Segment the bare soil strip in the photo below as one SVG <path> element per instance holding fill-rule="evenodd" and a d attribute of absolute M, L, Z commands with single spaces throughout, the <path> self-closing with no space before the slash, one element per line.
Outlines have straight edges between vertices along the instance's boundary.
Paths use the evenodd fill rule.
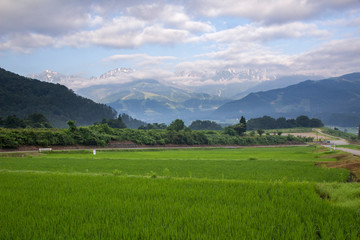
<path fill-rule="evenodd" d="M 328 158 L 334 158 L 338 160 L 336 161 L 326 161 L 316 162 L 316 166 L 324 166 L 330 168 L 343 168 L 347 169 L 351 172 L 350 176 L 349 181 L 354 182 L 360 182 L 360 157 L 352 154 L 346 153 L 333 153 L 335 154 L 330 154 L 325 156 L 321 156 L 321 158 L 327 159 Z"/>

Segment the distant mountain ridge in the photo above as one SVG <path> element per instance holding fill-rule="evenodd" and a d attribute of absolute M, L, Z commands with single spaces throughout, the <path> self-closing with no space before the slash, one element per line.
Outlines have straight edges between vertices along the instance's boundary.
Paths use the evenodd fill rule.
<path fill-rule="evenodd" d="M 44 82 L 37 80 L 24 77 L 0 68 L 0 117 L 6 117 L 12 114 L 22 118 L 32 113 L 41 113 L 47 117 L 54 126 L 59 127 L 66 127 L 66 121 L 71 120 L 75 120 L 78 125 L 89 125 L 99 121 L 103 118 L 113 118 L 116 113 L 112 108 L 103 104 L 96 103 L 89 99 L 76 95 L 73 91 L 62 85 Z"/>
<path fill-rule="evenodd" d="M 340 125 L 355 125 L 359 117 L 356 103 L 358 103 L 357 95 L 351 89 L 357 89 L 357 85 L 353 82 L 349 85 L 346 81 L 353 76 L 357 77 L 358 73 L 345 75 L 337 78 L 321 79 L 317 76 L 278 76 L 266 71 L 246 69 L 240 70 L 226 69 L 222 71 L 200 72 L 202 71 L 188 72 L 184 71 L 176 73 L 179 83 L 182 76 L 187 80 L 200 82 L 200 85 L 189 86 L 189 82 L 181 84 L 170 81 L 160 81 L 152 79 L 140 79 L 134 78 L 136 70 L 129 68 L 116 68 L 99 76 L 83 80 L 68 76 L 61 78 L 61 74 L 55 72 L 53 77 L 51 71 L 45 71 L 42 78 L 48 81 L 58 81 L 70 84 L 77 83 L 76 92 L 82 96 L 92 99 L 97 102 L 108 104 L 114 108 L 120 113 L 126 113 L 138 119 L 148 122 L 163 122 L 168 123 L 177 118 L 181 118 L 188 122 L 195 120 L 218 120 L 226 122 L 233 122 L 243 114 L 248 119 L 254 117 L 260 117 L 266 114 L 275 117 L 296 117 L 303 114 L 322 119 L 325 124 Z M 88 82 L 93 85 L 89 87 L 81 87 Z M 233 98 L 226 98 L 221 96 L 230 96 Z M 348 88 L 343 90 L 342 85 Z M 308 79 L 317 81 L 304 81 Z"/>
<path fill-rule="evenodd" d="M 283 76 L 278 78 L 274 80 L 264 81 L 259 83 L 252 87 L 251 87 L 244 91 L 237 94 L 232 98 L 237 99 L 239 99 L 246 96 L 247 95 L 254 92 L 265 91 L 281 88 L 283 88 L 308 80 L 319 80 L 323 79 L 323 77 L 317 76 L 295 75 L 291 76 Z"/>
<path fill-rule="evenodd" d="M 238 118 L 241 114 L 248 118 L 259 117 L 267 115 L 274 117 L 295 117 L 303 114 L 322 119 L 325 124 L 330 124 L 342 126 L 357 126 L 360 122 L 360 73 L 353 73 L 337 77 L 315 81 L 308 80 L 300 83 L 283 88 L 260 92 L 251 93 L 245 97 L 239 100 L 229 102 L 218 108 L 213 115 L 216 119 L 221 119 Z"/>
<path fill-rule="evenodd" d="M 263 81 L 269 81 L 277 79 L 278 76 L 269 73 L 265 70 L 257 69 L 246 69 L 246 68 L 239 70 L 228 68 L 229 69 L 205 71 L 182 71 L 174 73 L 177 80 L 175 81 L 162 80 L 161 83 L 177 88 L 186 89 L 189 91 L 204 93 L 220 96 L 226 98 L 231 98 L 241 92 L 243 92 L 250 88 L 255 86 Z M 62 84 L 76 91 L 96 85 L 103 85 L 122 84 L 135 81 L 146 80 L 147 78 L 141 77 L 141 71 L 138 73 L 136 69 L 122 67 L 111 70 L 96 77 L 86 78 L 78 76 L 69 76 L 50 70 L 46 70 L 39 74 L 31 74 L 27 77 L 38 79 L 43 81 Z"/>
<path fill-rule="evenodd" d="M 196 93 L 163 84 L 158 81 L 151 79 L 145 79 L 122 84 L 101 85 L 93 86 L 79 90 L 78 93 L 84 96 L 89 97 L 103 103 L 107 104 L 120 112 L 126 113 L 138 119 L 144 119 L 148 122 L 160 122 L 168 123 L 177 118 L 181 118 L 185 120 L 192 120 L 201 119 L 208 115 L 219 106 L 230 100 L 228 99 L 202 93 Z"/>

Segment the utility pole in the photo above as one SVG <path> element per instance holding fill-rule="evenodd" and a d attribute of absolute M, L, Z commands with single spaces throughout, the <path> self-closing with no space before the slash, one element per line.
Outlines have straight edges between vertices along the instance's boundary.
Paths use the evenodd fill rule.
<path fill-rule="evenodd" d="M 358 131 L 358 138 L 360 141 L 360 126 L 359 124 Z"/>

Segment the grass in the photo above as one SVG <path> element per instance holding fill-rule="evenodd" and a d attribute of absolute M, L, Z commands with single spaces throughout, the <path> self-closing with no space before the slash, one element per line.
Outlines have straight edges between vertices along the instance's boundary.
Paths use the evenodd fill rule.
<path fill-rule="evenodd" d="M 328 154 L 315 147 L 305 147 L 221 149 L 136 150 L 110 151 L 98 151 L 95 156 L 89 151 L 60 152 L 30 155 L 26 154 L 16 155 L 0 154 L 0 239 L 321 239 L 360 239 L 360 233 L 360 193 L 359 184 L 344 184 L 350 173 L 346 170 L 315 167 L 315 162 L 322 160 L 316 157 Z"/>
<path fill-rule="evenodd" d="M 167 175 L 174 177 L 184 177 L 218 179 L 233 179 L 248 180 L 271 181 L 280 180 L 285 178 L 291 181 L 325 181 L 329 182 L 336 181 L 346 181 L 349 176 L 348 170 L 341 169 L 314 168 L 314 161 L 319 160 L 315 157 L 322 154 L 314 154 L 315 147 L 290 147 L 286 148 L 266 148 L 220 149 L 193 149 L 187 150 L 183 149 L 173 150 L 134 150 L 112 151 L 98 151 L 95 156 L 89 151 L 50 153 L 35 157 L 31 156 L 14 159 L 10 157 L 0 158 L 0 169 L 66 172 L 95 173 L 113 173 L 115 170 L 120 172 L 124 175 L 135 175 L 140 176 L 149 175 L 152 173 L 162 176 L 165 169 L 169 169 Z"/>
<path fill-rule="evenodd" d="M 304 133 L 313 132 L 312 128 L 298 127 L 300 128 L 294 128 L 278 129 L 273 129 L 265 130 L 266 134 L 267 132 L 270 133 L 278 132 L 287 133 Z"/>
<path fill-rule="evenodd" d="M 336 147 L 347 148 L 356 150 L 360 150 L 360 145 L 339 145 Z"/>
<path fill-rule="evenodd" d="M 13 235 L 23 239 L 51 239 L 55 238 L 96 239 L 142 239 L 146 238 L 165 239 L 261 239 L 265 238 L 309 239 L 341 237 L 337 239 L 355 239 L 360 235 L 358 227 L 360 223 L 359 213 L 355 212 L 350 209 L 342 209 L 325 202 L 315 193 L 313 184 L 293 183 L 223 182 L 219 181 L 130 178 L 107 176 L 83 176 L 59 174 L 40 174 L 0 173 L 2 189 L 0 219 L 7 219 L 2 222 L 1 239 L 11 239 Z"/>
<path fill-rule="evenodd" d="M 328 128 L 325 127 L 321 128 L 321 131 L 327 134 L 334 136 L 343 138 L 348 140 L 352 140 L 352 141 L 357 139 L 357 135 L 356 134 L 348 133 L 338 130 L 335 130 Z"/>
<path fill-rule="evenodd" d="M 360 198 L 360 185 L 357 183 L 341 184 L 343 183 L 323 183 L 317 185 L 317 190 L 322 197 L 326 198 L 331 199 L 331 203 L 338 206 L 347 207 L 355 209 L 359 207 L 360 206 L 359 202 Z"/>

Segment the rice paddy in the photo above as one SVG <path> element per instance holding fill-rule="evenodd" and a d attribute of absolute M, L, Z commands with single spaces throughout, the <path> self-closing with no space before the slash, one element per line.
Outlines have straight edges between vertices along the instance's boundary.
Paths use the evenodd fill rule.
<path fill-rule="evenodd" d="M 314 166 L 318 156 L 324 154 L 315 147 L 287 147 L 281 148 L 202 149 L 97 151 L 97 155 L 92 155 L 92 151 L 59 152 L 32 155 L 4 154 L 0 157 L 0 239 L 360 239 L 360 189 L 357 183 L 348 184 L 349 172 L 343 169 L 331 169 Z"/>

